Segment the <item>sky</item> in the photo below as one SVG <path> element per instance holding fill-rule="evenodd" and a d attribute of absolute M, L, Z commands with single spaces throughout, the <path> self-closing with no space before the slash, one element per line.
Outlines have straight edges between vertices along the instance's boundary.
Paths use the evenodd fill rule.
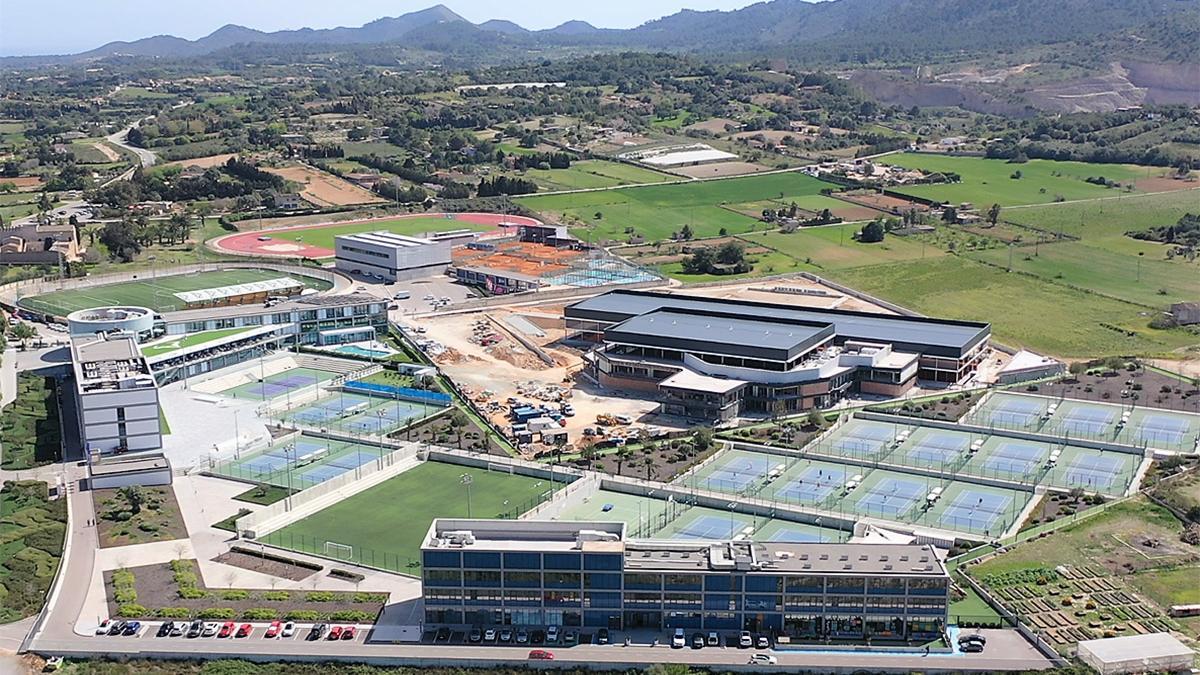
<path fill-rule="evenodd" d="M 230 23 L 266 31 L 360 25 L 380 17 L 395 16 L 435 5 L 439 0 L 353 0 L 346 2 L 317 0 L 0 0 L 0 56 L 77 53 L 116 40 L 132 40 L 164 33 L 194 40 Z M 549 28 L 576 18 L 604 28 L 629 28 L 685 8 L 697 10 L 733 9 L 751 4 L 752 0 L 607 0 L 600 2 L 573 2 L 561 0 L 513 0 L 503 3 L 492 0 L 442 0 L 447 7 L 476 24 L 492 18 L 510 20 L 530 29 Z"/>

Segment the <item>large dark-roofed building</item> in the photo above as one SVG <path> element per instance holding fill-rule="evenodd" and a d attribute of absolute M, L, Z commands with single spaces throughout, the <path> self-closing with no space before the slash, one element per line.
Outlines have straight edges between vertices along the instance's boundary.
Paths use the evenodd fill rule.
<path fill-rule="evenodd" d="M 970 378 L 989 347 L 990 325 L 983 323 L 792 306 L 643 291 L 617 290 L 577 302 L 564 309 L 566 327 L 578 337 L 603 344 L 588 354 L 589 370 L 603 385 L 659 392 L 664 400 L 664 412 L 692 418 L 724 420 L 745 413 L 783 414 L 832 405 L 851 392 L 898 397 L 920 380 L 954 385 Z"/>

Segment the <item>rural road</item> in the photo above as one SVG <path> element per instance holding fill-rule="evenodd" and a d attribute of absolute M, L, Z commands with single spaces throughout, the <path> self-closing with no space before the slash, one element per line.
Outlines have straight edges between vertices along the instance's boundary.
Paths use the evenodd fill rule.
<path fill-rule="evenodd" d="M 136 154 L 142 167 L 149 167 L 154 165 L 157 160 L 157 156 L 151 151 L 146 149 L 133 146 L 127 143 L 127 137 L 130 130 L 140 125 L 142 120 L 141 120 L 108 136 L 106 140 L 111 143 Z"/>

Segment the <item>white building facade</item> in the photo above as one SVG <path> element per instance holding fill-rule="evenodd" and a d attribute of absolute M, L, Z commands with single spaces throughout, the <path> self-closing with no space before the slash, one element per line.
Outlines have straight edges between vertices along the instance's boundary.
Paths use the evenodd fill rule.
<path fill-rule="evenodd" d="M 356 275 L 370 276 L 387 281 L 401 281 L 444 273 L 450 264 L 452 243 L 448 240 L 429 239 L 395 234 L 384 231 L 335 236 L 336 268 L 340 271 Z"/>

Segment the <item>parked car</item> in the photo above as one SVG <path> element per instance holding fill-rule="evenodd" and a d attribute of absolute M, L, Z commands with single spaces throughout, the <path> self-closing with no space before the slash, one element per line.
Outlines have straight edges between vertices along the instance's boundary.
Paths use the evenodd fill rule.
<path fill-rule="evenodd" d="M 111 636 L 119 635 L 124 631 L 126 621 L 118 620 L 110 624 L 107 634 Z"/>
<path fill-rule="evenodd" d="M 540 649 L 534 649 L 529 652 L 528 658 L 532 660 L 553 660 L 555 657 L 553 653 L 549 651 Z"/>
<path fill-rule="evenodd" d="M 478 643 L 482 641 L 483 634 L 481 629 L 479 627 L 475 627 L 470 630 L 468 637 L 468 641 L 471 643 Z"/>
<path fill-rule="evenodd" d="M 759 653 L 751 656 L 748 663 L 754 665 L 775 665 L 779 662 L 776 657 L 772 655 Z"/>
<path fill-rule="evenodd" d="M 505 628 L 499 631 L 498 640 L 505 643 L 511 642 L 513 634 L 513 630 Z"/>
<path fill-rule="evenodd" d="M 451 635 L 451 630 L 447 627 L 443 626 L 436 631 L 435 638 L 435 642 L 447 642 Z"/>
<path fill-rule="evenodd" d="M 540 629 L 535 629 L 530 636 L 530 640 L 532 644 L 541 644 L 545 642 L 546 636 L 545 632 Z"/>
<path fill-rule="evenodd" d="M 749 648 L 753 646 L 753 639 L 751 633 L 748 631 L 742 631 L 739 636 L 739 642 L 738 644 L 739 648 Z"/>
<path fill-rule="evenodd" d="M 563 643 L 568 646 L 578 644 L 579 632 L 575 629 L 569 629 L 564 632 Z"/>
<path fill-rule="evenodd" d="M 347 626 L 342 630 L 341 637 L 342 640 L 351 640 L 355 639 L 356 635 L 356 628 L 353 626 Z"/>
<path fill-rule="evenodd" d="M 327 629 L 327 624 L 320 623 L 311 627 L 308 635 L 306 639 L 310 641 L 319 640 L 323 638 Z"/>
<path fill-rule="evenodd" d="M 203 624 L 202 635 L 204 637 L 212 637 L 216 635 L 220 629 L 220 624 L 216 622 L 207 622 Z"/>
<path fill-rule="evenodd" d="M 525 644 L 529 642 L 529 633 L 524 629 L 518 629 L 515 637 L 516 643 L 521 644 Z"/>
<path fill-rule="evenodd" d="M 483 640 L 487 642 L 494 642 L 496 638 L 497 633 L 494 628 L 489 628 L 484 631 Z"/>
<path fill-rule="evenodd" d="M 169 633 L 170 637 L 178 637 L 183 636 L 188 626 L 186 622 L 182 621 L 173 622 L 172 627 Z"/>
<path fill-rule="evenodd" d="M 129 636 L 137 635 L 141 627 L 140 621 L 131 621 L 126 623 L 122 631 L 122 635 Z"/>
<path fill-rule="evenodd" d="M 606 628 L 602 628 L 598 630 L 596 638 L 598 644 L 603 645 L 608 644 L 610 635 L 609 634 L 609 630 Z"/>
<path fill-rule="evenodd" d="M 686 636 L 683 628 L 676 628 L 671 640 L 671 648 L 680 649 L 684 647 L 686 643 Z"/>
<path fill-rule="evenodd" d="M 263 638 L 275 638 L 279 635 L 281 628 L 281 623 L 278 621 L 273 621 L 268 627 L 265 632 Z"/>
<path fill-rule="evenodd" d="M 343 630 L 341 626 L 333 626 L 330 630 L 328 634 L 327 639 L 332 641 L 339 640 L 341 636 L 342 630 Z"/>
<path fill-rule="evenodd" d="M 718 633 L 714 631 L 710 631 L 707 636 L 707 646 L 719 646 L 720 640 Z"/>
<path fill-rule="evenodd" d="M 971 642 L 976 642 L 982 645 L 986 645 L 986 637 L 981 634 L 974 633 L 972 634 L 961 635 L 958 639 L 958 643 L 961 645 Z"/>
<path fill-rule="evenodd" d="M 236 638 L 243 638 L 247 637 L 251 634 L 253 630 L 253 626 L 249 623 L 244 623 L 239 626 L 235 635 Z"/>
<path fill-rule="evenodd" d="M 770 649 L 770 641 L 768 636 L 759 634 L 756 639 L 756 647 L 759 649 Z"/>
<path fill-rule="evenodd" d="M 156 633 L 156 637 L 164 637 L 169 636 L 173 627 L 173 623 L 170 620 L 166 622 L 162 623 Z"/>
<path fill-rule="evenodd" d="M 233 633 L 235 629 L 235 623 L 231 621 L 226 621 L 221 627 L 217 637 L 220 638 L 226 638 L 230 637 Z"/>
<path fill-rule="evenodd" d="M 204 623 L 198 619 L 191 622 L 187 632 L 187 638 L 197 638 L 201 636 L 204 628 Z"/>
<path fill-rule="evenodd" d="M 108 619 L 104 619 L 98 626 L 95 632 L 96 635 L 107 635 L 112 625 L 112 621 Z"/>
<path fill-rule="evenodd" d="M 960 650 L 965 653 L 976 653 L 984 651 L 984 644 L 977 641 L 968 641 L 964 643 L 960 643 Z"/>
<path fill-rule="evenodd" d="M 286 638 L 291 638 L 295 634 L 296 628 L 294 622 L 290 621 L 284 623 L 281 633 L 281 637 Z"/>
<path fill-rule="evenodd" d="M 545 639 L 547 643 L 557 642 L 559 638 L 559 627 L 556 625 L 552 625 L 547 628 Z"/>
<path fill-rule="evenodd" d="M 692 635 L 692 649 L 702 649 L 705 645 L 705 638 L 703 633 L 697 632 Z"/>

